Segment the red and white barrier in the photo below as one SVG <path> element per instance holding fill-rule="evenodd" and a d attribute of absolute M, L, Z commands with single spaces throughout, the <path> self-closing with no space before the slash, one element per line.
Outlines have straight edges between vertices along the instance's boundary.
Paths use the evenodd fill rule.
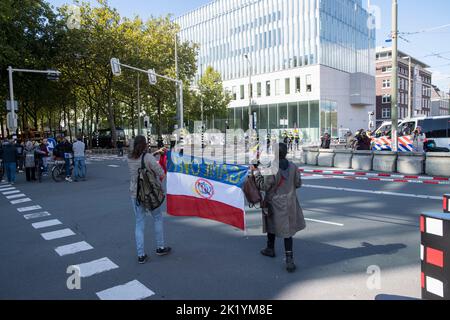
<path fill-rule="evenodd" d="M 445 196 L 444 194 L 443 201 L 443 209 L 445 213 L 450 213 L 450 194 L 446 194 Z"/>
<path fill-rule="evenodd" d="M 350 175 L 342 175 L 320 174 L 315 174 L 303 173 L 302 175 L 306 177 L 318 177 L 332 179 L 358 180 L 375 181 L 389 182 L 404 183 L 428 184 L 437 185 L 450 185 L 450 181 L 425 180 L 405 179 L 382 178 L 376 177 L 370 177 Z"/>
<path fill-rule="evenodd" d="M 422 270 L 421 275 L 422 298 L 429 300 L 450 300 L 450 215 L 446 213 L 423 213 L 420 218 L 421 243 L 420 252 Z M 447 194 L 444 198 L 444 210 L 448 209 L 448 201 L 449 197 Z"/>

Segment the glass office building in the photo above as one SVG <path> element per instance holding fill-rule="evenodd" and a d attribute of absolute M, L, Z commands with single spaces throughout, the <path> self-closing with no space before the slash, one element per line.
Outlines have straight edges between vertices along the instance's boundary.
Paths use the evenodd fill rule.
<path fill-rule="evenodd" d="M 354 107 L 359 112 L 372 104 L 366 92 L 375 72 L 374 62 L 375 30 L 369 29 L 370 14 L 363 8 L 362 0 L 216 0 L 181 16 L 175 20 L 181 26 L 180 36 L 181 40 L 199 43 L 198 70 L 197 80 L 207 67 L 211 66 L 221 73 L 226 88 L 234 98 L 230 106 L 229 120 L 233 126 L 246 129 L 248 125 L 248 109 L 250 97 L 255 122 L 258 128 L 271 129 L 290 129 L 299 128 L 313 140 L 326 131 L 337 135 L 337 129 L 347 123 L 340 124 L 341 112 Z M 335 82 L 342 91 L 332 94 L 335 89 L 330 81 Z M 364 89 L 352 82 L 365 82 Z M 252 80 L 251 87 L 248 82 L 251 74 Z M 348 82 L 343 88 L 342 81 Z"/>

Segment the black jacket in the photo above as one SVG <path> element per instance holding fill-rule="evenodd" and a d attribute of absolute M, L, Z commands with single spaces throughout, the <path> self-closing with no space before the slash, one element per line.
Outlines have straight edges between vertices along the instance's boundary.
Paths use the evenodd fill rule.
<path fill-rule="evenodd" d="M 8 144 L 3 145 L 2 152 L 2 158 L 5 164 L 6 163 L 15 163 L 17 160 L 17 150 L 15 146 L 11 144 L 8 143 Z"/>

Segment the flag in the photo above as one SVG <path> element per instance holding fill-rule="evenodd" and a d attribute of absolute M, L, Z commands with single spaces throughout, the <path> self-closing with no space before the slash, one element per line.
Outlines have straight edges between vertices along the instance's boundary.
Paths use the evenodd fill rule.
<path fill-rule="evenodd" d="M 176 153 L 168 153 L 167 194 L 167 213 L 174 216 L 181 216 L 198 217 L 216 221 L 233 226 L 245 231 L 245 202 L 242 187 L 247 175 L 247 168 L 242 166 L 212 163 L 206 162 L 199 159 L 188 156 L 181 156 Z"/>

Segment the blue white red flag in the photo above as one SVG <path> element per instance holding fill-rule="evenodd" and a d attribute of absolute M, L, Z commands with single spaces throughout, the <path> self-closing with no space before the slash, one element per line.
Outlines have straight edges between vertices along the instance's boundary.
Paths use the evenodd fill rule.
<path fill-rule="evenodd" d="M 242 166 L 202 162 L 201 159 L 193 158 L 189 156 L 181 156 L 175 153 L 168 153 L 167 194 L 167 213 L 174 216 L 180 216 L 199 217 L 224 223 L 245 231 L 245 199 L 242 187 L 247 175 L 247 168 Z"/>

